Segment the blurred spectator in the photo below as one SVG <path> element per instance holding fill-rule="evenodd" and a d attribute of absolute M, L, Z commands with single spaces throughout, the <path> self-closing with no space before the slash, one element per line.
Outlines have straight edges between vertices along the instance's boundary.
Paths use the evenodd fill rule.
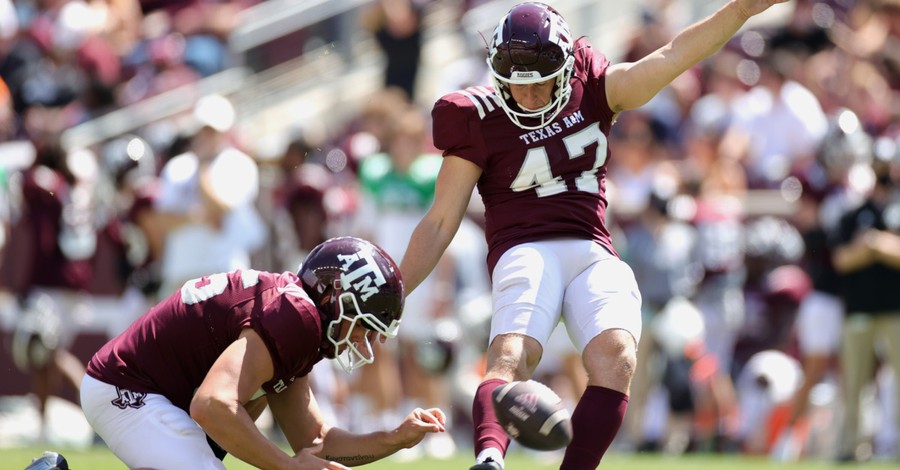
<path fill-rule="evenodd" d="M 158 262 L 162 249 L 162 233 L 159 229 L 153 204 L 157 187 L 156 158 L 147 142 L 135 135 L 126 135 L 102 145 L 100 155 L 100 176 L 95 193 L 97 201 L 97 249 L 92 261 L 93 274 L 90 287 L 96 317 L 105 319 L 108 339 L 117 335 L 149 307 L 147 299 L 154 297 L 159 286 Z"/>
<path fill-rule="evenodd" d="M 168 0 L 140 0 L 141 8 L 145 15 L 159 14 L 165 17 L 162 21 L 168 24 L 167 32 L 176 35 L 183 43 L 184 62 L 202 76 L 206 77 L 221 71 L 232 65 L 233 61 L 227 42 L 229 35 L 237 25 L 241 17 L 238 12 L 259 2 L 255 0 L 229 0 L 217 1 L 195 0 L 186 1 Z"/>
<path fill-rule="evenodd" d="M 642 305 L 643 319 L 646 324 L 651 324 L 662 309 L 675 297 L 688 298 L 693 295 L 702 276 L 702 269 L 697 258 L 698 236 L 695 228 L 684 219 L 684 208 L 692 203 L 690 198 L 678 192 L 678 182 L 660 172 L 655 180 L 647 209 L 642 211 L 638 221 L 625 229 L 625 245 L 620 250 L 621 257 L 631 265 L 640 286 L 645 286 L 642 292 Z M 664 429 L 659 424 L 661 419 L 650 409 L 657 404 L 648 402 L 657 396 L 668 359 L 666 352 L 661 349 L 652 335 L 642 335 L 639 343 L 636 372 L 632 383 L 629 403 L 630 409 L 626 419 L 632 440 L 642 450 L 659 450 L 664 443 Z"/>
<path fill-rule="evenodd" d="M 459 20 L 459 32 L 461 44 L 467 52 L 462 56 L 443 65 L 438 73 L 434 86 L 434 97 L 418 97 L 423 101 L 433 101 L 450 92 L 474 86 L 487 86 L 490 82 L 490 72 L 482 54 L 485 44 L 480 32 L 476 31 L 472 23 L 478 23 L 477 12 L 459 12 L 462 16 Z"/>
<path fill-rule="evenodd" d="M 275 212 L 273 221 L 277 235 L 273 241 L 279 245 L 277 258 L 283 260 L 279 269 L 293 270 L 311 249 L 328 239 L 328 222 L 329 216 L 325 201 L 325 194 L 334 184 L 332 176 L 324 166 L 308 161 L 317 150 L 302 136 L 290 142 L 282 154 L 278 162 L 281 181 L 276 190 Z"/>
<path fill-rule="evenodd" d="M 743 291 L 745 317 L 735 343 L 733 372 L 738 373 L 755 353 L 765 350 L 776 350 L 787 352 L 792 348 L 791 340 L 798 307 L 811 288 L 809 277 L 803 270 L 796 266 L 802 256 L 804 248 L 802 237 L 795 227 L 781 217 L 763 216 L 747 221 L 744 230 L 746 276 Z"/>
<path fill-rule="evenodd" d="M 614 189 L 611 196 L 615 201 L 615 214 L 620 224 L 625 224 L 637 217 L 647 208 L 653 188 L 653 183 L 657 173 L 663 165 L 665 148 L 659 122 L 654 120 L 650 114 L 639 111 L 633 111 L 624 114 L 620 117 L 610 136 L 610 146 L 618 150 L 617 158 L 610 162 L 610 184 Z"/>
<path fill-rule="evenodd" d="M 661 395 L 657 392 L 649 403 L 645 424 L 650 432 L 647 437 L 659 438 L 658 442 L 648 441 L 642 443 L 642 450 L 661 450 L 668 454 L 678 455 L 688 451 L 708 451 L 719 450 L 716 440 L 722 432 L 721 423 L 728 420 L 731 426 L 737 426 L 737 399 L 732 381 L 727 370 L 723 369 L 717 358 L 705 346 L 705 339 L 708 335 L 701 313 L 691 301 L 682 296 L 674 296 L 649 323 L 650 332 L 661 353 L 662 367 L 659 380 L 665 389 Z M 660 404 L 660 397 L 665 403 Z"/>
<path fill-rule="evenodd" d="M 113 95 L 113 88 L 121 78 L 121 69 L 118 55 L 99 28 L 100 12 L 84 2 L 77 0 L 66 2 L 40 2 L 30 18 L 24 14 L 23 31 L 9 44 L 8 53 L 0 56 L 0 73 L 11 87 L 18 113 L 24 113 L 25 109 L 32 106 L 61 106 L 74 103 L 69 112 L 77 114 L 71 119 L 81 121 L 109 110 L 115 102 Z"/>
<path fill-rule="evenodd" d="M 738 199 L 730 195 L 716 194 L 702 195 L 690 192 L 695 198 L 695 206 L 691 220 L 698 232 L 698 258 L 703 270 L 702 280 L 693 299 L 702 314 L 707 328 L 706 347 L 726 370 L 731 370 L 735 341 L 745 321 L 745 307 L 742 290 L 746 279 L 746 271 L 744 263 L 745 247 L 743 236 L 745 212 Z M 697 182 L 689 182 L 689 186 L 697 187 Z"/>
<path fill-rule="evenodd" d="M 747 189 L 747 179 L 745 171 L 738 161 L 721 154 L 720 147 L 723 135 L 731 117 L 727 97 L 711 92 L 693 102 L 687 116 L 687 120 L 683 126 L 682 143 L 684 161 L 680 169 L 687 179 L 697 183 L 696 191 L 700 194 L 712 197 L 719 195 L 734 197 L 744 197 Z M 725 77 L 718 77 L 715 81 L 726 81 Z"/>
<path fill-rule="evenodd" d="M 76 398 L 84 366 L 69 350 L 82 323 L 91 312 L 86 295 L 92 276 L 91 259 L 95 252 L 97 240 L 93 217 L 92 187 L 96 177 L 97 163 L 91 153 L 68 154 L 55 140 L 38 142 L 36 157 L 32 166 L 16 176 L 19 194 L 15 199 L 22 205 L 16 209 L 21 215 L 12 227 L 14 244 L 6 251 L 3 262 L 5 270 L 14 269 L 10 286 L 21 300 L 21 313 L 16 323 L 11 346 L 14 363 L 22 371 L 32 375 L 32 389 L 37 398 L 42 440 L 47 436 L 47 404 L 51 395 L 67 397 L 66 391 L 74 389 Z"/>
<path fill-rule="evenodd" d="M 865 202 L 860 206 L 845 213 L 841 220 L 833 258 L 834 266 L 841 276 L 841 296 L 847 311 L 841 353 L 841 369 L 844 387 L 844 403 L 845 415 L 838 457 L 842 462 L 859 459 L 861 397 L 864 386 L 874 380 L 876 373 L 876 357 L 881 355 L 892 368 L 896 377 L 900 377 L 900 294 L 896 287 L 900 282 L 900 194 L 897 189 L 900 176 L 897 151 L 894 145 L 894 151 L 886 154 L 876 154 L 872 164 L 874 184 Z M 895 453 L 894 458 L 900 458 L 900 446 L 895 441 L 889 452 Z M 895 413 L 894 420 L 900 420 L 900 414 Z"/>
<path fill-rule="evenodd" d="M 790 219 L 803 238 L 804 252 L 799 264 L 810 278 L 812 290 L 803 300 L 797 313 L 795 328 L 797 350 L 803 371 L 803 380 L 795 394 L 785 428 L 775 451 L 778 460 L 791 461 L 818 452 L 814 436 L 829 434 L 837 422 L 837 412 L 817 413 L 817 408 L 821 408 L 823 400 L 813 403 L 815 388 L 819 396 L 834 396 L 826 392 L 837 390 L 838 371 L 837 362 L 844 317 L 844 306 L 839 296 L 840 280 L 832 262 L 832 244 L 840 217 L 843 213 L 861 202 L 850 186 L 849 177 L 851 170 L 862 164 L 871 154 L 870 139 L 853 113 L 846 108 L 829 117 L 831 125 L 817 155 L 816 160 L 797 170 L 797 176 L 786 179 L 783 188 L 789 191 L 799 191 L 796 209 Z M 833 401 L 825 404 L 833 406 L 838 403 Z"/>
<path fill-rule="evenodd" d="M 0 0 L 0 44 L 1 44 L 10 39 L 18 32 L 19 22 L 14 5 L 12 0 Z"/>
<path fill-rule="evenodd" d="M 18 116 L 13 109 L 13 101 L 6 83 L 0 77 L 0 145 L 15 140 L 21 140 L 20 128 Z"/>
<path fill-rule="evenodd" d="M 834 46 L 828 34 L 828 28 L 833 25 L 837 16 L 843 16 L 846 12 L 840 10 L 845 9 L 843 2 L 811 0 L 796 0 L 787 22 L 773 31 L 768 42 L 768 47 L 775 49 L 789 49 L 805 58 Z"/>
<path fill-rule="evenodd" d="M 124 58 L 124 65 L 127 69 L 127 79 L 119 89 L 119 100 L 124 105 L 131 104 L 186 84 L 193 83 L 201 78 L 201 74 L 186 62 L 186 45 L 184 36 L 171 31 L 170 18 L 161 12 L 146 14 L 141 24 L 142 34 L 140 39 Z"/>
<path fill-rule="evenodd" d="M 696 398 L 694 428 L 695 446 L 707 450 L 722 450 L 724 444 L 734 437 L 737 424 L 736 409 L 730 396 L 733 392 L 732 371 L 736 341 L 744 325 L 746 315 L 743 292 L 746 275 L 744 263 L 745 247 L 742 236 L 745 211 L 739 199 L 743 194 L 739 185 L 727 192 L 722 191 L 724 181 L 707 181 L 704 175 L 685 171 L 684 190 L 692 202 L 684 208 L 684 215 L 695 228 L 697 235 L 695 261 L 700 267 L 699 282 L 693 295 L 689 299 L 700 313 L 704 327 L 703 332 L 702 348 L 690 351 L 681 367 L 696 367 L 707 392 Z M 721 176 L 713 173 L 710 178 Z"/>
<path fill-rule="evenodd" d="M 626 49 L 621 60 L 629 62 L 634 62 L 644 57 L 670 41 L 679 30 L 669 23 L 662 4 L 667 2 L 647 2 L 638 9 L 639 22 L 636 28 L 631 32 L 626 40 Z"/>
<path fill-rule="evenodd" d="M 752 355 L 736 380 L 737 387 L 736 391 L 740 402 L 741 425 L 738 434 L 744 452 L 753 455 L 768 454 L 773 448 L 777 439 L 786 423 L 786 418 L 790 411 L 790 402 L 802 380 L 802 372 L 799 362 L 793 357 L 780 350 L 763 350 Z"/>
<path fill-rule="evenodd" d="M 187 280 L 209 273 L 250 268 L 250 255 L 261 246 L 266 238 L 265 228 L 255 206 L 259 188 L 257 163 L 242 151 L 229 144 L 228 135 L 236 117 L 233 105 L 221 95 L 208 95 L 197 101 L 193 116 L 199 126 L 191 141 L 189 151 L 174 157 L 166 163 L 161 172 L 159 193 L 154 205 L 166 236 L 160 265 L 162 285 L 160 295 L 165 295 L 177 289 Z"/>
<path fill-rule="evenodd" d="M 373 33 L 385 55 L 386 63 L 384 82 L 385 88 L 396 86 L 403 90 L 411 99 L 415 99 L 420 59 L 423 42 L 424 27 L 422 23 L 423 5 L 420 0 L 376 0 L 375 4 L 368 10 L 363 18 L 364 26 Z"/>
<path fill-rule="evenodd" d="M 412 105 L 409 95 L 398 87 L 389 87 L 378 91 L 367 99 L 363 104 L 359 112 L 349 120 L 343 133 L 337 140 L 339 148 L 343 151 L 348 160 L 343 163 L 356 173 L 361 160 L 368 156 L 384 151 L 384 147 L 390 128 L 390 124 L 396 116 L 408 110 Z M 333 171 L 341 171 L 343 167 L 337 168 L 327 162 L 325 163 Z"/>
<path fill-rule="evenodd" d="M 124 56 L 134 47 L 141 36 L 141 22 L 144 16 L 141 7 L 141 0 L 103 0 L 89 2 L 89 6 L 96 13 L 96 28 L 98 32 L 114 49 L 119 57 Z"/>
<path fill-rule="evenodd" d="M 826 118 L 816 97 L 807 89 L 792 79 L 797 59 L 786 50 L 769 51 L 759 63 L 759 80 L 746 94 L 735 101 L 733 107 L 734 117 L 723 139 L 721 148 L 726 159 L 742 161 L 746 169 L 750 188 L 774 188 L 787 176 L 798 161 L 812 158 L 827 129 Z"/>

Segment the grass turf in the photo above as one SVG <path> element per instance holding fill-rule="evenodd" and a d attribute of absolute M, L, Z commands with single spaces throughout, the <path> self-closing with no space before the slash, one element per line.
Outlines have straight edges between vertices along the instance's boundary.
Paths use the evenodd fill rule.
<path fill-rule="evenodd" d="M 780 465 L 762 458 L 733 455 L 698 454 L 679 457 L 669 457 L 657 454 L 632 454 L 612 453 L 604 459 L 601 469 L 622 470 L 813 470 L 889 469 L 898 469 L 898 463 L 836 464 L 829 461 L 807 461 Z M 125 468 L 106 447 L 97 446 L 86 450 L 53 449 L 65 456 L 72 470 L 120 470 Z M 467 454 L 460 454 L 451 460 L 434 460 L 424 459 L 403 463 L 387 459 L 360 468 L 372 470 L 412 470 L 417 469 L 440 470 L 466 470 L 472 463 L 472 457 Z M 46 449 L 36 447 L 0 449 L 0 470 L 22 470 Z M 507 457 L 507 470 L 552 470 L 558 468 L 558 460 L 550 462 L 547 454 L 528 454 L 516 452 Z M 227 457 L 224 462 L 229 470 L 244 470 L 254 468 L 232 457 Z"/>

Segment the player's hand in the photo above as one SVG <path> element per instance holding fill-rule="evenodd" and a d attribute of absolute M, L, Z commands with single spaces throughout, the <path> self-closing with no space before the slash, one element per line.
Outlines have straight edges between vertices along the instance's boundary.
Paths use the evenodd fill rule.
<path fill-rule="evenodd" d="M 446 417 L 443 411 L 437 408 L 424 409 L 420 408 L 415 408 L 404 420 L 402 424 L 393 431 L 392 436 L 394 443 L 398 448 L 407 448 L 415 446 L 424 438 L 427 433 L 445 432 Z"/>
<path fill-rule="evenodd" d="M 349 470 L 349 468 L 339 463 L 323 459 L 315 455 L 323 449 L 323 442 L 319 441 L 316 445 L 309 447 L 303 449 L 293 457 L 292 469 L 301 470 Z"/>
<path fill-rule="evenodd" d="M 748 18 L 763 12 L 773 5 L 786 2 L 790 0 L 734 0 L 742 13 Z"/>

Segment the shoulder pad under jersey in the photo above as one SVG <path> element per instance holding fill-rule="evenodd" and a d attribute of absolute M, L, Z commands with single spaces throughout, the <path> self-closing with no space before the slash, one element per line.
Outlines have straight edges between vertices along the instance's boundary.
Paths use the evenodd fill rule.
<path fill-rule="evenodd" d="M 484 119 L 488 115 L 495 112 L 502 112 L 500 105 L 500 98 L 493 88 L 486 86 L 473 86 L 465 89 L 453 92 L 446 95 L 439 100 L 435 107 L 435 112 L 440 112 L 440 110 L 450 106 L 457 108 L 471 118 L 476 116 L 480 119 Z"/>

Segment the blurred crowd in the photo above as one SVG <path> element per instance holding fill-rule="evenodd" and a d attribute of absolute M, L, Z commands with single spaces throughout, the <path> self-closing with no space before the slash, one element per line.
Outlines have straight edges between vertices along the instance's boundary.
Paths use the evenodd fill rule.
<path fill-rule="evenodd" d="M 618 438 L 619 449 L 666 452 L 747 452 L 787 460 L 811 457 L 847 460 L 900 457 L 900 171 L 900 0 L 793 0 L 783 20 L 744 30 L 718 54 L 680 77 L 645 107 L 622 114 L 613 128 L 607 186 L 617 251 L 634 268 L 643 296 L 645 325 L 625 430 Z M 386 54 L 385 84 L 338 130 L 297 132 L 274 160 L 258 158 L 233 130 L 238 111 L 227 96 L 198 96 L 190 114 L 82 149 L 66 149 L 59 140 L 61 130 L 229 68 L 234 62 L 226 39 L 252 1 L 0 0 L 0 279 L 5 298 L 0 318 L 3 353 L 32 381 L 31 388 L 42 407 L 48 396 L 78 385 L 84 365 L 68 348 L 79 333 L 93 327 L 106 337 L 117 334 L 148 307 L 196 276 L 241 268 L 294 272 L 306 252 L 331 236 L 354 235 L 372 240 L 399 261 L 413 228 L 431 204 L 440 157 L 431 144 L 429 105 L 437 97 L 416 95 L 426 8 L 431 1 L 377 0 L 361 17 Z M 376 352 L 380 360 L 348 377 L 321 366 L 312 375 L 323 408 L 336 422 L 359 430 L 381 428 L 413 405 L 440 406 L 451 412 L 451 433 L 437 435 L 396 458 L 445 457 L 471 445 L 468 415 L 480 376 L 491 311 L 479 196 L 474 194 L 467 219 L 438 268 L 408 299 L 399 342 Z M 618 62 L 635 60 L 667 42 L 686 22 L 678 0 L 646 0 Z M 577 355 L 560 329 L 545 352 L 537 375 L 573 405 L 587 381 Z M 449 66 L 438 89 L 487 84 L 487 69 L 476 59 L 474 67 Z M 452 2 L 463 11 L 482 2 Z"/>

